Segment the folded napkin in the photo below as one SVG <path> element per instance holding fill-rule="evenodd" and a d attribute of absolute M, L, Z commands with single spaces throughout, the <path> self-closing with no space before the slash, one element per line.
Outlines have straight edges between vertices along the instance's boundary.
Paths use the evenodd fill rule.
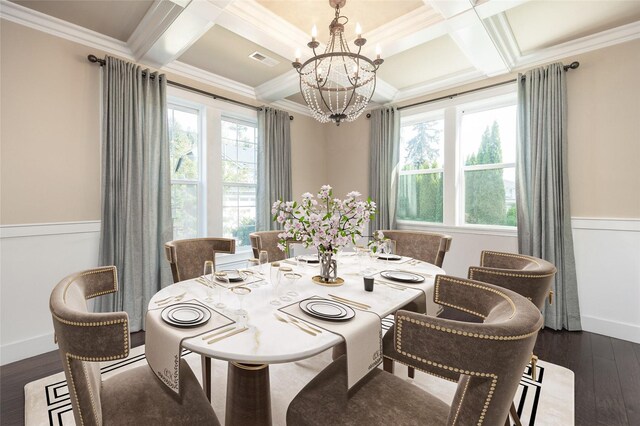
<path fill-rule="evenodd" d="M 256 274 L 250 273 L 246 273 L 246 279 L 241 281 L 231 281 L 227 284 L 218 280 L 214 280 L 215 284 L 221 287 L 231 289 L 239 286 L 243 286 L 265 280 L 262 276 Z M 197 279 L 197 282 L 206 286 L 207 286 L 205 278 Z"/>
<path fill-rule="evenodd" d="M 348 378 L 348 388 L 350 389 L 369 373 L 373 369 L 377 367 L 382 361 L 381 319 L 376 313 L 355 309 L 356 314 L 353 319 L 342 322 L 322 320 L 308 315 L 301 310 L 297 302 L 280 309 L 281 311 L 340 335 L 345 339 L 346 347 Z M 323 299 L 315 296 L 312 298 Z"/>
<path fill-rule="evenodd" d="M 173 306 L 187 302 L 200 304 L 211 312 L 211 317 L 208 322 L 198 327 L 186 328 L 174 327 L 164 322 L 161 317 L 161 313 L 165 306 L 155 309 L 148 310 L 146 317 L 146 331 L 145 335 L 146 355 L 147 362 L 158 378 L 170 389 L 179 394 L 179 389 L 181 346 L 182 340 L 200 335 L 233 323 L 234 321 L 210 308 L 197 300 L 193 299 L 179 302 L 168 306 Z"/>

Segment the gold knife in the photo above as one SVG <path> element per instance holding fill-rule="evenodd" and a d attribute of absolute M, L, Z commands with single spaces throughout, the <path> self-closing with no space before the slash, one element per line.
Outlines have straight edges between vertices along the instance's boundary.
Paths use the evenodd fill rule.
<path fill-rule="evenodd" d="M 245 331 L 249 329 L 246 327 L 242 327 L 244 328 L 239 328 L 230 333 L 221 336 L 208 341 L 207 344 L 211 344 L 227 338 L 237 334 Z"/>
<path fill-rule="evenodd" d="M 203 340 L 206 340 L 215 336 L 219 334 L 225 333 L 234 329 L 235 328 L 235 324 L 230 325 L 232 326 L 223 327 L 223 329 L 216 330 L 215 332 L 208 334 L 202 337 Z"/>

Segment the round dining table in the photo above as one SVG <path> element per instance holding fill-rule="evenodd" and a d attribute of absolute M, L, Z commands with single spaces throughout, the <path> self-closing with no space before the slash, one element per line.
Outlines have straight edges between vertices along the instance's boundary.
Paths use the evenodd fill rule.
<path fill-rule="evenodd" d="M 281 320 L 288 319 L 279 309 L 315 296 L 341 302 L 353 308 L 356 313 L 366 305 L 366 310 L 384 318 L 422 296 L 426 298 L 428 315 L 437 313 L 438 305 L 433 304 L 433 288 L 435 275 L 445 273 L 442 269 L 431 264 L 404 257 L 397 261 L 357 256 L 354 252 L 336 255 L 339 277 L 345 281 L 339 286 L 319 285 L 313 277 L 319 275 L 319 265 L 290 259 L 280 262 L 280 267 L 267 264 L 246 269 L 246 280 L 237 284 L 252 290 L 248 294 L 240 296 L 225 288 L 215 288 L 211 302 L 212 291 L 201 278 L 178 282 L 159 291 L 151 300 L 149 309 L 157 308 L 157 301 L 180 295 L 185 299 L 196 299 L 224 315 L 237 321 L 236 325 L 247 329 L 211 343 L 199 337 L 186 338 L 182 342 L 183 347 L 206 357 L 229 361 L 225 425 L 271 425 L 271 405 L 269 385 L 269 364 L 286 363 L 312 357 L 345 341 L 342 336 L 326 330 L 318 333 L 303 332 L 298 325 L 308 330 L 318 328 L 312 318 L 297 325 Z M 386 271 L 410 272 L 425 278 L 421 283 L 397 282 L 381 277 L 380 273 Z M 203 361 L 203 375 L 205 390 L 210 398 L 210 367 Z M 374 276 L 374 291 L 364 291 L 363 276 Z M 220 300 L 227 306 L 221 309 L 214 307 Z M 276 268 L 282 272 L 278 284 Z M 247 315 L 237 314 L 241 306 Z"/>

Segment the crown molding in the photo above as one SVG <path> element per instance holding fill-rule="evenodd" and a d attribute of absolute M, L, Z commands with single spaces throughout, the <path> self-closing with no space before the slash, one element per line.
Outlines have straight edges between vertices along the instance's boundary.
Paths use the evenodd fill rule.
<path fill-rule="evenodd" d="M 632 23 L 557 45 L 538 51 L 525 54 L 516 60 L 516 67 L 521 68 L 533 66 L 547 63 L 574 55 L 576 55 L 630 41 L 640 38 L 640 20 Z"/>
<path fill-rule="evenodd" d="M 400 89 L 394 99 L 395 102 L 400 102 L 424 96 L 443 90 L 460 86 L 466 84 L 485 79 L 486 77 L 481 71 L 474 69 L 470 69 L 450 74 L 444 78 L 433 79 L 433 80 L 406 88 Z"/>
<path fill-rule="evenodd" d="M 102 51 L 116 55 L 129 60 L 134 60 L 133 53 L 126 43 L 116 39 L 85 28 L 75 24 L 62 20 L 5 0 L 0 0 L 0 18 L 65 39 L 88 46 L 96 48 Z"/>
<path fill-rule="evenodd" d="M 252 87 L 213 73 L 201 69 L 179 61 L 173 61 L 173 62 L 161 68 L 162 71 L 169 72 L 206 84 L 246 97 L 252 100 L 257 99 L 255 89 Z"/>
<path fill-rule="evenodd" d="M 515 67 L 518 60 L 522 55 L 520 51 L 519 47 L 505 13 L 500 13 L 484 20 L 486 30 L 493 41 L 496 49 L 497 49 L 504 60 L 509 70 L 511 70 Z"/>
<path fill-rule="evenodd" d="M 376 76 L 376 85 L 375 90 L 372 97 L 372 101 L 377 102 L 375 103 L 385 104 L 394 100 L 398 93 L 398 89 L 392 85 L 383 80 L 378 76 Z"/>
<path fill-rule="evenodd" d="M 255 92 L 257 98 L 264 101 L 271 102 L 275 101 L 279 98 L 285 98 L 295 93 L 299 88 L 299 76 L 296 70 L 292 68 L 292 69 L 256 87 Z"/>
<path fill-rule="evenodd" d="M 276 107 L 287 111 L 291 113 L 295 113 L 309 117 L 313 118 L 311 114 L 307 107 L 296 102 L 284 99 L 270 103 L 270 106 Z"/>
<path fill-rule="evenodd" d="M 173 2 L 166 0 L 155 0 L 152 5 L 129 38 L 127 42 L 137 60 L 141 60 L 182 12 L 183 8 Z"/>

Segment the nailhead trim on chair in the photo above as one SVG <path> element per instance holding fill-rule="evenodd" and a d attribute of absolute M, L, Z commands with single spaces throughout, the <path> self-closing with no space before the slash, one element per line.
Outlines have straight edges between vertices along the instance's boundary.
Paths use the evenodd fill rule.
<path fill-rule="evenodd" d="M 442 379 L 455 383 L 457 383 L 457 381 L 453 379 L 440 375 L 436 374 L 431 371 L 426 370 L 421 368 L 414 365 L 411 365 L 400 360 L 395 359 L 391 357 L 385 355 L 384 358 L 387 358 L 391 360 L 399 363 L 408 367 L 411 367 L 417 370 L 433 376 Z"/>
<path fill-rule="evenodd" d="M 486 413 L 491 401 L 499 377 L 493 373 L 476 372 L 468 370 L 463 370 L 456 367 L 449 366 L 425 359 L 421 357 L 402 351 L 401 346 L 402 322 L 405 320 L 418 325 L 456 334 L 464 334 L 458 330 L 446 329 L 438 326 L 434 326 L 407 317 L 399 316 L 396 321 L 397 330 L 396 351 L 417 361 L 431 365 L 441 369 L 453 371 L 457 373 L 462 374 L 480 377 L 492 378 L 491 386 L 487 395 L 482 412 L 479 418 L 478 425 L 482 424 Z M 505 336 L 498 336 L 504 338 L 499 340 L 513 340 L 503 337 Z M 482 336 L 474 334 L 472 337 Z"/>
<path fill-rule="evenodd" d="M 543 274 L 537 274 L 515 273 L 510 273 L 492 270 L 487 267 L 469 267 L 470 274 L 469 278 L 473 280 L 473 272 L 483 272 L 492 274 L 496 275 L 516 277 L 523 278 L 546 278 L 552 276 L 556 274 L 556 272 L 551 273 L 542 275 Z"/>
<path fill-rule="evenodd" d="M 453 426 L 456 424 L 463 401 L 467 391 L 470 380 L 467 380 L 459 403 L 457 408 L 455 416 L 453 420 L 452 425 Z"/>
<path fill-rule="evenodd" d="M 480 317 L 484 319 L 486 317 L 479 313 L 466 309 L 466 308 L 447 303 L 439 300 L 439 291 L 440 281 L 444 278 L 448 282 L 477 288 L 497 294 L 505 299 L 511 305 L 512 309 L 512 313 L 510 317 L 511 319 L 514 316 L 517 310 L 512 300 L 504 293 L 494 289 L 481 285 L 451 278 L 451 277 L 442 276 L 438 276 L 435 284 L 434 297 L 434 302 L 454 308 Z"/>

